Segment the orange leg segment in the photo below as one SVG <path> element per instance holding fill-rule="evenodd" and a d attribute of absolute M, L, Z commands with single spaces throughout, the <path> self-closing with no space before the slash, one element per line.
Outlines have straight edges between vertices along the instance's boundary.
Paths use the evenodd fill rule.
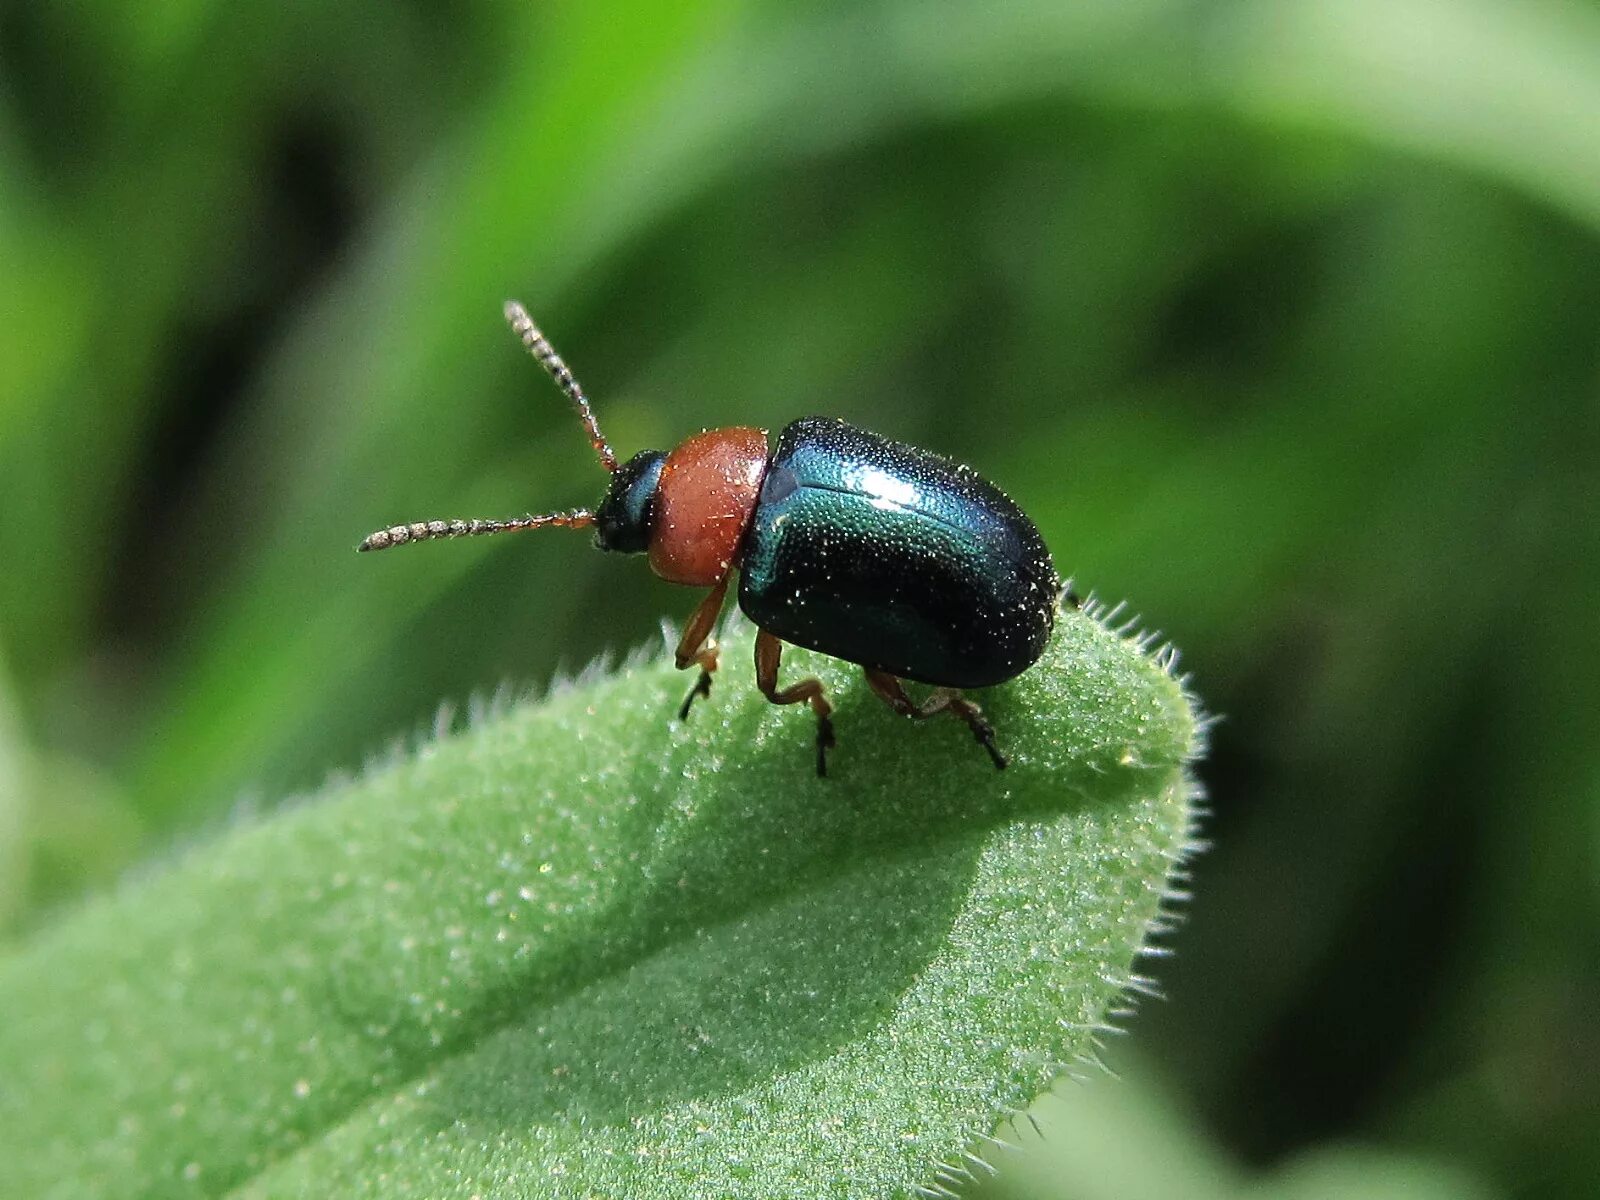
<path fill-rule="evenodd" d="M 770 702 L 776 705 L 809 703 L 817 720 L 817 751 L 816 770 L 819 777 L 826 777 L 826 751 L 836 744 L 831 719 L 832 706 L 825 697 L 821 682 L 814 677 L 807 677 L 781 690 L 776 686 L 783 644 L 774 634 L 759 630 L 755 642 L 755 666 L 758 687 Z"/>
<path fill-rule="evenodd" d="M 711 633 L 723 605 L 728 585 L 729 576 L 725 576 L 712 589 L 697 607 L 688 622 L 676 651 L 675 662 L 678 669 L 683 670 L 696 665 L 700 666 L 700 675 L 683 702 L 678 713 L 680 721 L 687 721 L 693 702 L 697 696 L 709 697 L 713 674 L 718 668 L 719 649 Z"/>
<path fill-rule="evenodd" d="M 863 668 L 871 690 L 899 715 L 918 720 L 926 719 L 947 711 L 965 721 L 975 738 L 986 751 L 997 769 L 1005 769 L 1007 761 L 994 745 L 994 727 L 985 719 L 979 706 L 963 697 L 957 689 L 936 688 L 921 705 L 914 703 L 906 693 L 902 681 L 894 675 L 871 668 Z"/>

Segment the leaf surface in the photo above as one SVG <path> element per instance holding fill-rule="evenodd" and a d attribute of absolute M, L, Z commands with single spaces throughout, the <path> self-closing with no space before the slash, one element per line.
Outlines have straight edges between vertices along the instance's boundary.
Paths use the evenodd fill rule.
<path fill-rule="evenodd" d="M 982 697 L 1013 763 L 999 775 L 957 721 L 904 722 L 879 705 L 849 666 L 791 650 L 782 678 L 816 670 L 838 702 L 831 778 L 814 778 L 810 713 L 767 706 L 744 675 L 749 631 L 731 638 L 714 694 L 685 727 L 667 719 L 690 681 L 663 661 L 639 662 L 478 720 L 266 821 L 196 849 L 181 863 L 50 928 L 0 968 L 0 1194 L 38 1196 L 884 1196 L 924 1187 L 1081 1053 L 1120 995 L 1186 845 L 1196 724 L 1180 685 L 1133 641 L 1071 612 L 1039 667 Z"/>

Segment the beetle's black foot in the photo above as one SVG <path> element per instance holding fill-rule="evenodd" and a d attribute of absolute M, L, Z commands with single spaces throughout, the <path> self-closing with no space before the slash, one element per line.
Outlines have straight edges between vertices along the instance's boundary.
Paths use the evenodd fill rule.
<path fill-rule="evenodd" d="M 973 722 L 972 726 L 975 738 L 987 752 L 997 770 L 1003 770 L 1008 766 L 1008 761 L 998 750 L 994 742 L 994 730 L 988 723 L 980 717 Z"/>
<path fill-rule="evenodd" d="M 818 777 L 824 779 L 827 775 L 827 768 L 826 756 L 828 750 L 836 745 L 836 741 L 831 718 L 825 715 L 818 715 L 817 743 L 817 759 L 816 764 Z"/>
<path fill-rule="evenodd" d="M 687 694 L 678 711 L 678 719 L 682 722 L 687 722 L 694 700 L 698 697 L 709 697 L 712 681 L 712 676 L 710 671 L 702 669 L 697 681 Z"/>
<path fill-rule="evenodd" d="M 1004 770 L 1009 762 L 998 750 L 995 744 L 995 731 L 993 726 L 984 716 L 979 706 L 959 696 L 951 698 L 950 705 L 952 711 L 966 722 L 971 730 L 975 739 L 986 751 L 997 770 Z"/>

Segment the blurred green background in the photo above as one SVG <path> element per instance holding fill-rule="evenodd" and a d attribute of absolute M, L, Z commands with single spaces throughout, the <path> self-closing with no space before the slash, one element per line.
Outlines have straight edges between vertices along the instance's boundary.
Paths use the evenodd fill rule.
<path fill-rule="evenodd" d="M 1126 1082 L 1064 1087 L 1017 1130 L 985 1197 L 1596 1195 L 1600 1157 L 1600 4 L 1464 0 L 1070 0 L 1016 4 L 644 2 L 234 5 L 92 1 L 0 7 L 0 940 L 24 936 L 64 905 L 432 726 L 440 709 L 647 641 L 695 599 L 558 532 L 357 558 L 360 536 L 397 519 L 504 515 L 593 502 L 603 482 L 575 420 L 501 324 L 500 301 L 522 297 L 583 380 L 618 451 L 667 446 L 700 427 L 831 413 L 974 463 L 1035 514 L 1064 572 L 1173 637 L 1219 725 L 1203 773 L 1213 809 L 1188 920 L 1126 1042 L 1106 1052 Z"/>

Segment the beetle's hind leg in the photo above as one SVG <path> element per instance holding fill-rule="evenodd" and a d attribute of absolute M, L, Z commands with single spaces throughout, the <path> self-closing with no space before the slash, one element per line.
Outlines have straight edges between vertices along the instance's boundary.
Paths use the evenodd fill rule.
<path fill-rule="evenodd" d="M 675 664 L 680 671 L 698 665 L 700 669 L 699 677 L 683 701 L 678 713 L 679 721 L 687 721 L 694 700 L 700 696 L 709 697 L 713 674 L 718 668 L 719 648 L 711 633 L 722 607 L 728 585 L 726 575 L 698 605 L 688 622 L 675 653 Z"/>
<path fill-rule="evenodd" d="M 769 701 L 777 706 L 804 702 L 809 703 L 817 720 L 817 751 L 816 770 L 819 777 L 826 777 L 826 751 L 836 744 L 831 719 L 832 706 L 825 697 L 821 683 L 816 677 L 808 677 L 779 691 L 776 684 L 783 643 L 774 634 L 758 629 L 755 642 L 756 684 Z"/>
<path fill-rule="evenodd" d="M 892 674 L 871 668 L 863 668 L 869 685 L 874 693 L 898 714 L 921 721 L 947 711 L 963 720 L 971 730 L 975 738 L 988 754 L 996 769 L 1005 769 L 1008 760 L 996 748 L 994 728 L 984 716 L 979 705 L 967 699 L 956 689 L 940 687 L 935 689 L 920 706 L 910 699 L 901 680 Z"/>

